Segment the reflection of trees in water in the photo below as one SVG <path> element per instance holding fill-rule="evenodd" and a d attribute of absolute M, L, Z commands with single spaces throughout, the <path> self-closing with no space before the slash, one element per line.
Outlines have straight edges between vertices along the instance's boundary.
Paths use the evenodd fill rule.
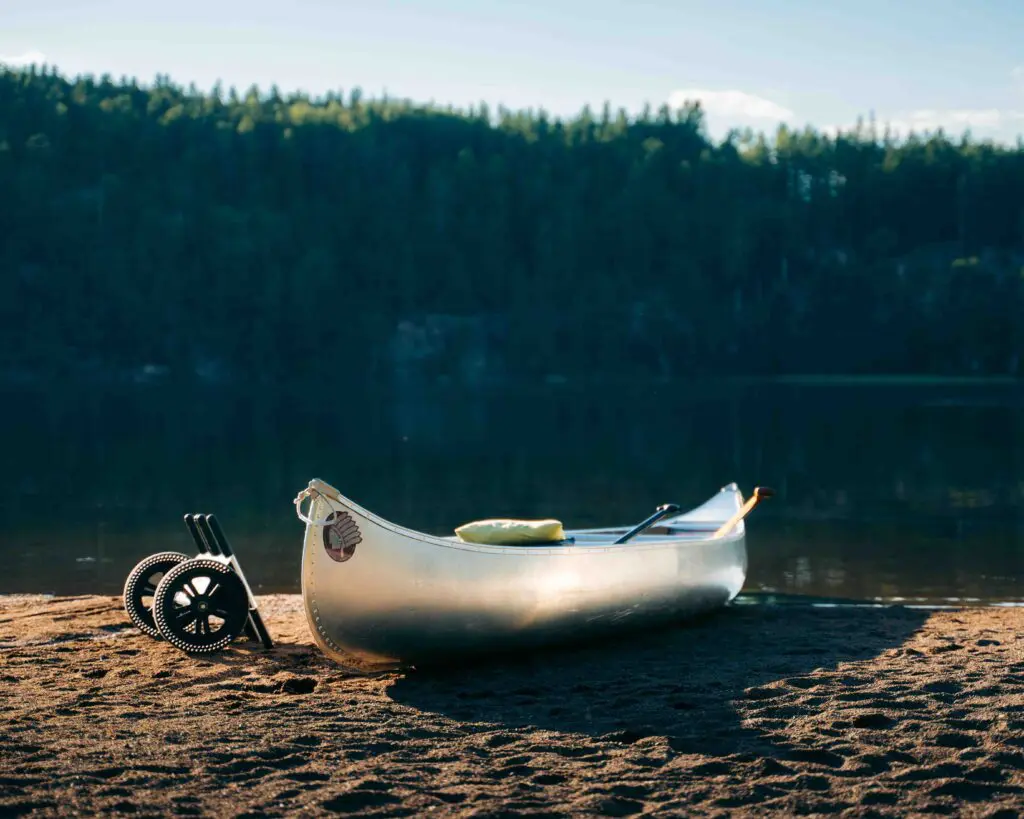
<path fill-rule="evenodd" d="M 901 597 L 922 598 L 934 602 L 949 598 L 1023 601 L 1024 556 L 1021 549 L 1022 531 L 1003 522 L 960 529 L 954 525 L 910 520 L 888 523 L 866 523 L 837 521 L 782 524 L 774 521 L 762 521 L 751 530 L 751 563 L 747 591 L 797 593 L 860 599 Z"/>
<path fill-rule="evenodd" d="M 140 554 L 188 546 L 179 520 L 185 511 L 216 511 L 246 554 L 257 581 L 296 583 L 301 527 L 291 514 L 290 500 L 312 476 L 325 478 L 366 507 L 406 525 L 444 534 L 469 519 L 487 516 L 559 517 L 572 527 L 638 521 L 661 502 L 696 504 L 733 479 L 747 492 L 758 482 L 780 489 L 780 496 L 757 511 L 752 531 L 751 579 L 781 589 L 869 595 L 891 588 L 955 585 L 982 597 L 985 586 L 1011 583 L 993 578 L 1022 576 L 1019 536 L 1009 525 L 1019 520 L 1024 497 L 1013 441 L 1021 439 L 1014 405 L 981 407 L 925 406 L 921 399 L 887 393 L 664 384 L 596 390 L 560 385 L 529 391 L 471 391 L 447 384 L 414 391 L 357 388 L 340 378 L 290 390 L 173 389 L 165 387 L 84 392 L 24 390 L 4 396 L 9 420 L 2 434 L 8 465 L 1 480 L 0 549 L 20 554 L 9 580 L 44 575 L 80 591 L 86 565 L 90 590 L 105 576 L 115 588 Z M 101 530 L 106 564 L 74 564 L 75 557 L 97 557 Z M 24 543 L 49 559 L 24 561 Z M 56 521 L 39 512 L 60 507 Z"/>

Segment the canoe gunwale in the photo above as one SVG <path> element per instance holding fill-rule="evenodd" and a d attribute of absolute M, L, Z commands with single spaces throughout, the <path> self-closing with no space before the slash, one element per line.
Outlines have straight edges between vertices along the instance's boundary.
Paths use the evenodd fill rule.
<path fill-rule="evenodd" d="M 716 529 L 709 521 L 687 523 L 683 520 L 703 505 L 659 523 L 657 528 L 678 529 L 678 534 L 655 535 L 643 534 L 624 544 L 614 544 L 612 540 L 629 530 L 628 526 L 565 530 L 566 538 L 574 541 L 549 544 L 517 544 L 513 545 L 481 544 L 464 541 L 455 536 L 433 535 L 398 525 L 364 508 L 319 479 L 312 479 L 308 488 L 295 499 L 298 518 L 311 526 L 323 526 L 327 520 L 312 519 L 302 514 L 300 504 L 303 497 L 320 498 L 333 512 L 349 511 L 399 536 L 431 545 L 436 547 L 483 554 L 535 555 L 575 555 L 596 553 L 643 552 L 663 548 L 674 548 L 682 544 L 698 546 L 715 540 L 724 544 L 745 538 L 744 521 L 740 521 L 729 534 L 715 539 L 710 536 Z M 725 492 L 733 493 L 737 509 L 742 505 L 742 496 L 735 484 L 724 486 L 712 499 Z M 578 537 L 608 536 L 608 542 L 579 543 Z M 705 531 L 709 534 L 707 538 L 693 537 L 693 533 Z"/>

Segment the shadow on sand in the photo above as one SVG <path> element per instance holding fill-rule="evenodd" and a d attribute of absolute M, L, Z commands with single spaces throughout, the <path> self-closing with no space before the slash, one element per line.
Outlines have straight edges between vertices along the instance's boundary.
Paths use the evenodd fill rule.
<path fill-rule="evenodd" d="M 396 702 L 463 721 L 496 724 L 508 729 L 529 728 L 583 735 L 613 743 L 634 744 L 647 737 L 666 737 L 673 752 L 721 756 L 743 752 L 776 757 L 781 749 L 767 735 L 796 715 L 777 699 L 788 691 L 806 695 L 815 685 L 815 669 L 835 670 L 841 664 L 870 659 L 902 645 L 929 616 L 927 611 L 898 608 L 828 608 L 759 606 L 733 606 L 685 626 L 575 649 L 552 650 L 451 668 L 412 671 L 397 678 L 388 691 Z M 853 688 L 866 682 L 854 666 L 840 682 Z M 802 695 L 800 710 L 814 715 L 815 698 Z"/>

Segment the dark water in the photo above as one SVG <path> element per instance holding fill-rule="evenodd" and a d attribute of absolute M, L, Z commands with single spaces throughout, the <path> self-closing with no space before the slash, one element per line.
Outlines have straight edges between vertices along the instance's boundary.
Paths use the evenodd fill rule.
<path fill-rule="evenodd" d="M 441 386 L 357 390 L 342 380 L 297 389 L 145 386 L 114 388 L 6 388 L 3 392 L 0 487 L 0 592 L 119 593 L 126 574 L 142 556 L 165 549 L 193 551 L 180 517 L 186 512 L 217 512 L 258 591 L 297 592 L 302 529 L 290 501 L 312 476 L 324 478 L 359 503 L 400 524 L 443 535 L 469 519 L 494 516 L 559 517 L 569 528 L 638 522 L 663 501 L 695 505 L 734 479 L 748 493 L 755 484 L 773 486 L 779 494 L 750 520 L 748 592 L 859 598 L 1024 602 L 1024 393 L 1019 386 L 831 386 L 696 384 L 593 387 L 551 386 L 502 393 Z"/>

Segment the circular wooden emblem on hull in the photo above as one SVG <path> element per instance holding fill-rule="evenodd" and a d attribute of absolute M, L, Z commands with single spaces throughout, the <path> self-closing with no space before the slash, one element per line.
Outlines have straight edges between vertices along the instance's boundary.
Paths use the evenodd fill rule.
<path fill-rule="evenodd" d="M 355 522 L 347 512 L 332 511 L 322 531 L 324 548 L 329 557 L 338 562 L 345 562 L 353 556 L 357 545 L 361 542 L 361 535 Z"/>

